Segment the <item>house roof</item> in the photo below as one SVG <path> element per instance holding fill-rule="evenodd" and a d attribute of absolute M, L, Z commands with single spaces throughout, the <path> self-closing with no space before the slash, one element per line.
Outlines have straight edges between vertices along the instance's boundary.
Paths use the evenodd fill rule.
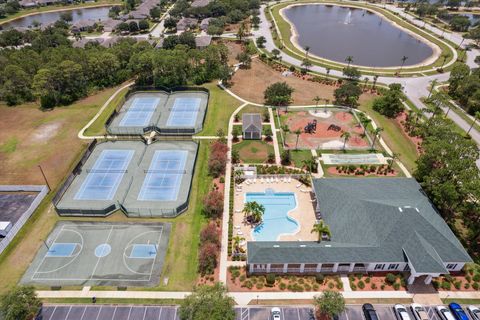
<path fill-rule="evenodd" d="M 372 178 L 364 179 L 354 178 L 326 179 L 313 179 L 313 184 L 322 217 L 332 232 L 331 241 L 319 243 L 307 242 L 248 242 L 248 263 L 310 263 L 357 262 L 362 263 L 387 262 L 409 262 L 417 273 L 447 273 L 443 263 L 452 262 L 468 262 L 472 261 L 466 251 L 431 203 L 417 182 L 412 178 Z"/>
<path fill-rule="evenodd" d="M 191 26 L 195 26 L 198 24 L 198 20 L 194 18 L 188 18 L 184 17 L 178 21 L 176 27 L 179 30 L 183 30 Z"/>
<path fill-rule="evenodd" d="M 191 5 L 191 7 L 195 8 L 198 7 L 204 7 L 208 5 L 211 1 L 212 0 L 195 0 Z"/>
<path fill-rule="evenodd" d="M 212 40 L 212 36 L 208 36 L 209 35 L 205 36 L 199 36 L 195 37 L 196 48 L 197 47 L 206 47 L 210 44 Z"/>
<path fill-rule="evenodd" d="M 242 116 L 242 128 L 243 132 L 261 132 L 262 130 L 262 119 L 260 114 L 256 113 L 244 113 Z"/>

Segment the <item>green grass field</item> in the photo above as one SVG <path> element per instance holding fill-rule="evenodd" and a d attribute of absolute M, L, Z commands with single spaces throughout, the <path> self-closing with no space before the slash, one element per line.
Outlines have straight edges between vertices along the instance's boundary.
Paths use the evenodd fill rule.
<path fill-rule="evenodd" d="M 233 150 L 238 151 L 240 155 L 240 160 L 246 163 L 262 163 L 266 162 L 269 153 L 274 153 L 273 145 L 267 143 L 267 142 L 259 140 L 244 140 L 244 141 L 237 143 L 233 145 Z"/>

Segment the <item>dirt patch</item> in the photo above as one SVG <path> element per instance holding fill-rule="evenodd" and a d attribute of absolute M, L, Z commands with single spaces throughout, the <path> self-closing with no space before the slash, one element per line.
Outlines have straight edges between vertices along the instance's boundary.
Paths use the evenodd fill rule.
<path fill-rule="evenodd" d="M 417 153 L 418 154 L 420 153 L 421 147 L 421 143 L 423 142 L 422 138 L 417 136 L 413 136 L 413 137 L 409 135 L 405 126 L 405 123 L 407 119 L 407 113 L 403 112 L 399 114 L 395 120 L 399 125 L 404 135 L 414 143 L 416 147 Z"/>
<path fill-rule="evenodd" d="M 37 129 L 33 131 L 31 136 L 28 142 L 33 143 L 46 143 L 57 134 L 58 130 L 62 127 L 63 123 L 63 121 L 58 121 L 56 122 L 48 123 L 40 125 Z"/>
<path fill-rule="evenodd" d="M 225 45 L 228 49 L 228 63 L 229 65 L 233 65 L 238 63 L 238 60 L 236 59 L 237 55 L 243 51 L 243 46 L 240 42 L 234 41 L 223 40 L 219 40 L 218 43 L 221 43 Z"/>
<path fill-rule="evenodd" d="M 313 99 L 316 95 L 324 99 L 329 99 L 330 102 L 334 100 L 333 92 L 338 86 L 323 84 L 317 82 L 309 81 L 292 75 L 283 77 L 282 73 L 273 69 L 269 66 L 257 59 L 253 59 L 251 69 L 239 69 L 233 77 L 231 90 L 236 94 L 245 99 L 257 103 L 264 103 L 264 91 L 270 85 L 276 82 L 285 82 L 295 89 L 292 96 L 294 105 L 314 105 Z M 364 103 L 374 98 L 375 94 L 365 93 L 360 96 L 359 102 Z"/>

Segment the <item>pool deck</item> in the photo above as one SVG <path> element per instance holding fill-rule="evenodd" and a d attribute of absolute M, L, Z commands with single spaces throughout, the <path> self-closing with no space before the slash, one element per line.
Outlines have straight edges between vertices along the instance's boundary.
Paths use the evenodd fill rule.
<path fill-rule="evenodd" d="M 253 241 L 252 236 L 252 226 L 244 222 L 244 215 L 242 211 L 244 206 L 246 192 L 265 192 L 265 189 L 272 189 L 276 192 L 293 192 L 296 196 L 297 207 L 293 210 L 289 212 L 289 216 L 297 221 L 300 226 L 299 230 L 296 234 L 290 235 L 281 235 L 279 241 L 316 241 L 317 237 L 315 233 L 310 232 L 316 221 L 315 213 L 310 194 L 311 188 L 302 184 L 300 188 L 295 187 L 301 183 L 294 179 L 289 183 L 285 182 L 265 183 L 261 183 L 261 179 L 257 178 L 255 183 L 248 184 L 244 182 L 240 185 L 242 190 L 238 192 L 235 185 L 233 225 L 234 225 L 233 237 L 239 235 L 238 231 L 242 232 L 241 236 L 247 241 Z M 300 190 L 309 191 L 304 193 Z M 240 228 L 236 228 L 238 225 Z"/>

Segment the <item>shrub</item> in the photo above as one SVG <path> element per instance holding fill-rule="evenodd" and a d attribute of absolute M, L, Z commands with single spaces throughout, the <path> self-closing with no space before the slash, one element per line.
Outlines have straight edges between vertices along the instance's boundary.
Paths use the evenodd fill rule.
<path fill-rule="evenodd" d="M 211 243 L 217 246 L 217 248 L 220 248 L 220 241 L 218 232 L 216 224 L 214 222 L 210 222 L 209 224 L 202 229 L 200 236 L 200 240 L 202 244 Z"/>
<path fill-rule="evenodd" d="M 364 282 L 360 280 L 357 284 L 359 289 L 364 289 L 365 287 L 365 283 Z"/>
<path fill-rule="evenodd" d="M 304 280 L 305 279 L 301 278 L 297 281 L 301 284 L 304 284 Z"/>
<path fill-rule="evenodd" d="M 358 280 L 361 280 L 363 276 L 362 274 L 357 274 L 356 277 Z"/>
<path fill-rule="evenodd" d="M 461 289 L 461 286 L 462 282 L 460 281 L 456 281 L 454 282 L 454 286 L 457 290 Z"/>
<path fill-rule="evenodd" d="M 395 289 L 396 291 L 400 289 L 400 283 L 397 283 L 397 282 L 393 284 L 394 291 Z"/>
<path fill-rule="evenodd" d="M 380 287 L 381 290 L 384 290 L 385 289 L 385 285 L 383 283 Z"/>
<path fill-rule="evenodd" d="M 472 280 L 472 279 L 470 275 L 466 275 L 465 277 L 466 281 L 470 283 Z"/>
<path fill-rule="evenodd" d="M 475 282 L 472 284 L 472 288 L 475 290 L 479 290 L 480 285 L 478 284 L 480 283 Z"/>
<path fill-rule="evenodd" d="M 480 282 L 480 273 L 475 273 L 472 278 L 474 282 Z"/>
<path fill-rule="evenodd" d="M 289 165 L 291 163 L 290 152 L 288 149 L 285 149 L 281 154 L 281 164 L 284 165 Z"/>
<path fill-rule="evenodd" d="M 281 282 L 279 286 L 279 287 L 281 290 L 285 290 L 287 286 L 285 283 Z"/>
<path fill-rule="evenodd" d="M 442 289 L 446 290 L 450 290 L 451 288 L 451 283 L 447 281 L 443 281 L 441 287 L 442 285 Z"/>
<path fill-rule="evenodd" d="M 199 255 L 199 272 L 202 274 L 212 274 L 215 268 L 216 268 L 217 262 L 218 248 L 216 244 L 210 243 L 205 243 L 207 244 L 203 244 L 200 250 Z"/>
<path fill-rule="evenodd" d="M 366 284 L 370 283 L 371 279 L 371 277 L 367 277 L 365 280 L 365 283 L 368 283 Z"/>
<path fill-rule="evenodd" d="M 372 287 L 370 288 L 374 290 L 377 289 L 377 287 L 375 283 L 371 283 L 370 287 Z"/>
<path fill-rule="evenodd" d="M 225 172 L 225 170 L 227 159 L 228 146 L 222 141 L 218 140 L 210 145 L 210 156 L 208 164 L 209 172 L 213 177 L 218 177 Z"/>
<path fill-rule="evenodd" d="M 356 291 L 357 289 L 356 285 L 353 283 L 352 282 L 350 286 L 352 291 Z"/>
<path fill-rule="evenodd" d="M 469 283 L 465 283 L 464 286 L 465 289 L 469 289 L 470 288 L 470 284 Z"/>
<path fill-rule="evenodd" d="M 328 288 L 331 289 L 333 289 L 335 286 L 333 282 L 329 282 L 328 284 Z"/>
<path fill-rule="evenodd" d="M 242 274 L 239 278 L 240 281 L 242 282 L 246 280 L 246 275 Z"/>
<path fill-rule="evenodd" d="M 266 282 L 268 286 L 269 285 L 273 286 L 275 283 L 275 274 L 267 274 L 266 278 Z"/>
<path fill-rule="evenodd" d="M 438 287 L 440 286 L 438 281 L 437 280 L 433 280 L 432 283 L 433 287 L 436 289 L 440 288 Z"/>
<path fill-rule="evenodd" d="M 395 283 L 396 281 L 396 277 L 395 275 L 391 273 L 387 273 L 385 280 L 386 282 L 387 283 L 391 285 Z"/>
<path fill-rule="evenodd" d="M 263 283 L 257 283 L 256 286 L 257 289 L 263 289 L 264 285 Z"/>
<path fill-rule="evenodd" d="M 244 282 L 243 286 L 249 289 L 252 289 L 253 287 L 253 283 L 250 281 L 248 280 Z"/>
<path fill-rule="evenodd" d="M 336 288 L 339 290 L 343 289 L 343 283 L 341 282 L 337 282 L 336 284 Z"/>
<path fill-rule="evenodd" d="M 312 287 L 314 291 L 318 291 L 319 289 L 319 285 L 315 283 L 315 285 L 314 283 Z"/>
<path fill-rule="evenodd" d="M 308 284 L 306 284 L 304 285 L 305 291 L 311 291 L 312 287 Z"/>

